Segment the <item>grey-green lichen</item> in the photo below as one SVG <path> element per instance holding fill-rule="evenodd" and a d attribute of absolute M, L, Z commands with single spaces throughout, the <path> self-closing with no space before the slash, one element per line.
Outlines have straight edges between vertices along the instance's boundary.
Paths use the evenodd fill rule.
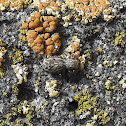
<path fill-rule="evenodd" d="M 21 63 L 23 60 L 23 56 L 22 51 L 18 50 L 14 48 L 12 53 L 11 51 L 9 54 L 9 58 L 12 59 L 13 63 L 14 64 Z"/>
<path fill-rule="evenodd" d="M 86 90 L 82 90 L 82 91 L 78 93 L 79 94 L 75 96 L 74 99 L 78 101 L 78 110 L 75 112 L 78 114 L 82 114 L 80 113 L 85 112 L 89 111 L 95 107 L 97 103 L 97 100 L 96 102 L 97 97 L 93 97 L 89 92 L 87 88 Z"/>
<path fill-rule="evenodd" d="M 97 101 L 97 97 L 92 95 L 91 92 L 90 94 L 88 89 L 85 90 L 83 90 L 78 93 L 74 98 L 74 100 L 78 101 L 78 109 L 76 110 L 76 114 L 79 115 L 84 114 L 82 113 L 86 113 L 88 112 L 93 114 L 90 114 L 94 116 L 90 118 L 92 119 L 92 123 L 94 123 L 97 119 L 98 123 L 103 125 L 110 121 L 110 118 L 107 112 L 103 110 L 102 110 L 97 107 L 99 103 Z"/>
<path fill-rule="evenodd" d="M 34 109 L 31 105 L 31 103 L 25 100 L 24 102 L 21 102 L 17 105 L 16 105 L 10 109 L 10 112 L 6 114 L 6 119 L 2 120 L 0 120 L 0 126 L 8 126 L 8 124 L 11 126 L 24 126 L 24 122 L 25 123 L 29 126 L 35 126 L 32 124 L 32 120 L 34 117 Z M 24 117 L 22 118 L 21 114 L 22 115 L 23 113 Z"/>
<path fill-rule="evenodd" d="M 121 32 L 117 32 L 115 36 L 116 36 L 115 41 L 115 45 L 121 45 L 123 48 L 126 43 L 126 33 L 124 32 L 119 33 Z"/>

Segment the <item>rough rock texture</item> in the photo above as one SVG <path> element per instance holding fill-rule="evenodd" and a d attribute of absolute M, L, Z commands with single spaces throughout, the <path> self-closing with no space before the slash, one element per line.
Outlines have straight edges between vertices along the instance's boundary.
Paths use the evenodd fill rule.
<path fill-rule="evenodd" d="M 21 23 L 36 9 L 31 8 L 27 7 L 18 11 L 9 11 L 11 10 L 0 11 L 0 38 L 3 42 L 3 46 L 8 50 L 4 58 L 5 62 L 2 64 L 5 73 L 4 77 L 0 79 L 0 125 L 11 126 L 11 122 L 14 122 L 14 125 L 20 126 L 22 124 L 23 126 L 27 125 L 42 126 L 86 126 L 87 122 L 90 122 L 92 114 L 83 119 L 80 118 L 80 115 L 75 114 L 78 107 L 78 102 L 74 100 L 74 96 L 80 91 L 86 88 L 88 88 L 92 95 L 97 96 L 97 107 L 101 110 L 103 110 L 107 112 L 111 120 L 104 126 L 125 126 L 126 122 L 126 79 L 126 43 L 124 47 L 120 45 L 115 45 L 116 33 L 126 32 L 126 0 L 110 0 L 111 6 L 117 8 L 118 13 L 115 19 L 110 23 L 105 22 L 103 19 L 103 15 L 100 15 L 98 19 L 92 23 L 85 25 L 80 22 L 76 22 L 73 18 L 72 25 L 67 27 L 63 27 L 63 20 L 59 18 L 59 25 L 57 31 L 61 35 L 62 46 L 57 54 L 58 56 L 63 53 L 65 49 L 69 44 L 73 36 L 77 35 L 80 40 L 81 45 L 80 49 L 81 54 L 90 54 L 90 57 L 87 56 L 84 70 L 75 72 L 71 72 L 67 69 L 63 69 L 59 72 L 52 73 L 44 71 L 43 60 L 47 57 L 40 57 L 28 46 L 28 42 L 22 42 L 19 40 Z M 17 84 L 18 80 L 11 66 L 14 62 L 9 57 L 10 52 L 13 52 L 14 47 L 15 48 L 23 52 L 23 59 L 22 63 L 27 65 L 28 71 L 27 82 L 23 82 L 22 84 Z M 45 93 L 45 87 L 46 81 L 55 79 L 58 83 L 56 89 L 59 93 L 59 97 L 50 98 L 47 91 Z M 28 100 L 28 106 L 33 106 L 29 109 L 33 109 L 31 113 L 29 111 L 25 116 L 21 113 L 17 112 L 16 111 L 17 115 L 11 115 L 11 119 L 7 118 L 8 113 L 13 113 L 11 107 L 20 107 L 20 103 L 23 107 L 24 100 Z M 28 119 L 27 114 L 34 116 L 32 117 L 28 124 L 26 120 Z M 97 120 L 94 126 L 99 126 L 99 120 Z M 15 119 L 21 119 L 21 123 L 17 123 Z M 126 38 L 124 38 L 125 44 L 126 42 Z M 109 84 L 107 80 L 111 80 Z M 3 121 L 6 121 L 4 125 Z"/>

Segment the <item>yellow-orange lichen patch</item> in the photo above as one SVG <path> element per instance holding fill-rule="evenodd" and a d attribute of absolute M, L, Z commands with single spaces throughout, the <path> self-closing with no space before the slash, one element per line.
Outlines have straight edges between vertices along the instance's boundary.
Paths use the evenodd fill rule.
<path fill-rule="evenodd" d="M 32 20 L 29 24 L 29 28 L 35 28 L 35 24 Z"/>
<path fill-rule="evenodd" d="M 38 18 L 42 17 L 41 16 L 41 14 L 42 13 L 39 12 L 35 13 L 35 17 Z"/>
<path fill-rule="evenodd" d="M 60 40 L 56 40 L 55 43 L 55 47 L 58 48 L 61 46 L 61 41 Z"/>
<path fill-rule="evenodd" d="M 62 3 L 61 1 L 55 1 L 57 2 L 50 0 L 46 1 L 45 2 L 43 1 L 44 2 L 39 2 L 39 5 L 37 5 L 40 12 L 46 13 L 50 15 L 52 14 L 53 15 L 58 16 L 60 12 L 60 10 Z M 35 4 L 35 6 L 36 6 L 36 5 Z"/>
<path fill-rule="evenodd" d="M 37 43 L 43 43 L 43 39 L 39 34 L 35 40 Z"/>
<path fill-rule="evenodd" d="M 40 33 L 43 32 L 44 28 L 42 27 L 37 27 L 39 28 L 35 28 L 35 32 L 36 31 Z"/>
<path fill-rule="evenodd" d="M 84 24 L 88 24 L 86 23 L 91 22 L 99 16 L 100 14 L 110 3 L 108 0 L 65 0 L 65 2 L 69 7 L 71 9 L 75 9 L 78 13 L 79 14 L 77 15 L 82 17 L 82 21 Z M 108 11 L 106 12 L 104 12 L 108 14 L 110 12 Z M 72 8 L 71 7 L 71 5 L 73 5 Z"/>
<path fill-rule="evenodd" d="M 51 34 L 56 30 L 58 23 L 58 21 L 56 17 L 52 16 L 43 16 L 38 12 L 33 12 L 31 15 L 31 16 L 28 21 L 23 22 L 21 28 L 22 30 L 27 29 L 27 33 L 25 34 L 26 38 L 27 42 L 28 40 L 28 45 L 32 48 L 34 52 L 36 52 L 41 56 L 45 55 L 44 54 L 44 52 L 48 55 L 55 54 L 59 49 L 61 45 L 60 37 L 58 33 Z"/>
<path fill-rule="evenodd" d="M 80 55 L 79 46 L 80 48 L 80 38 L 79 40 L 77 36 L 73 36 L 72 38 L 72 42 L 70 44 L 66 49 L 66 51 L 77 57 L 81 56 Z"/>
<path fill-rule="evenodd" d="M 28 27 L 28 23 L 27 22 L 23 22 L 22 24 L 22 28 L 27 28 Z"/>
<path fill-rule="evenodd" d="M 54 45 L 49 45 L 48 47 L 47 45 L 46 52 L 47 55 L 51 55 L 54 49 Z"/>
<path fill-rule="evenodd" d="M 52 38 L 53 41 L 59 40 L 59 34 L 57 33 L 53 35 Z"/>
<path fill-rule="evenodd" d="M 13 11 L 16 10 L 20 10 L 18 9 L 22 8 L 26 5 L 30 4 L 32 1 L 30 0 L 31 1 L 27 0 L 0 0 L 0 10 L 5 10 L 6 8 L 7 7 L 11 7 L 9 8 Z"/>
<path fill-rule="evenodd" d="M 50 37 L 50 34 L 49 33 L 45 33 L 44 36 L 45 40 L 46 39 Z"/>
<path fill-rule="evenodd" d="M 53 45 L 53 42 L 51 38 L 48 38 L 46 41 L 46 45 L 48 46 L 49 45 Z"/>

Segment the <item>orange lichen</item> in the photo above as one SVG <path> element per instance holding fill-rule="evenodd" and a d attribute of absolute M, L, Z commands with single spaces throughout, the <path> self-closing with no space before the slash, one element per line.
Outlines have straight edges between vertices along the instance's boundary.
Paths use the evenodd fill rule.
<path fill-rule="evenodd" d="M 23 0 L 0 0 L 0 10 L 4 10 L 7 8 L 5 7 L 10 7 L 10 9 L 14 11 L 15 10 L 19 10 L 19 9 L 24 7 L 26 5 L 31 3 L 33 1 Z"/>
<path fill-rule="evenodd" d="M 60 38 L 58 33 L 51 34 L 56 30 L 58 23 L 58 21 L 56 17 L 52 16 L 43 16 L 38 12 L 33 12 L 31 17 L 30 17 L 28 21 L 23 22 L 21 28 L 22 30 L 27 29 L 26 38 L 27 42 L 28 40 L 28 45 L 32 48 L 34 52 L 37 52 L 40 56 L 44 55 L 44 51 L 47 55 L 55 54 L 58 50 L 61 45 L 61 41 L 59 40 Z"/>
<path fill-rule="evenodd" d="M 67 46 L 66 51 L 75 56 L 78 57 L 80 56 L 80 50 L 79 52 L 80 42 L 80 38 L 79 40 L 77 36 L 73 36 L 72 41 L 68 47 Z"/>
<path fill-rule="evenodd" d="M 45 40 L 46 39 L 50 37 L 50 34 L 49 33 L 45 33 L 44 36 Z"/>
<path fill-rule="evenodd" d="M 39 27 L 34 30 L 41 33 L 42 31 L 43 33 L 44 28 L 43 27 Z"/>
<path fill-rule="evenodd" d="M 25 23 L 22 23 L 22 28 L 27 28 L 28 27 L 28 23 L 27 22 L 23 22 Z"/>
<path fill-rule="evenodd" d="M 84 22 L 84 24 L 88 24 L 86 23 L 91 22 L 99 16 L 100 14 L 110 3 L 108 0 L 65 0 L 65 2 L 69 7 L 70 9 L 74 9 L 78 12 L 78 16 L 81 16 L 82 18 L 82 22 Z M 108 14 L 109 12 L 110 11 L 105 12 Z M 73 5 L 72 7 L 70 6 Z"/>
<path fill-rule="evenodd" d="M 55 2 L 51 0 L 49 0 L 45 2 L 39 2 L 37 6 L 38 6 L 39 11 L 45 13 L 54 15 L 58 16 L 60 11 L 60 7 L 62 4 L 62 2 L 58 1 Z M 35 5 L 36 7 L 36 4 Z"/>

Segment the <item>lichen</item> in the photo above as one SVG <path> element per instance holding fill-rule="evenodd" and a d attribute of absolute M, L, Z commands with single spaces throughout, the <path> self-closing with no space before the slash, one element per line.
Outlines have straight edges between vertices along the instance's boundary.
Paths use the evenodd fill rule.
<path fill-rule="evenodd" d="M 36 82 L 35 82 L 38 87 L 41 83 L 39 82 L 41 82 L 41 78 L 39 76 Z"/>
<path fill-rule="evenodd" d="M 95 1 L 91 0 L 85 0 L 87 1 L 83 0 L 77 0 L 79 1 L 71 0 L 65 0 L 65 2 L 68 6 L 70 9 L 75 10 L 78 14 L 75 13 L 74 16 L 76 20 L 77 21 L 81 21 L 85 24 L 87 24 L 89 22 L 93 22 L 100 14 L 110 3 L 108 0 L 102 0 L 104 1 L 99 0 Z"/>
<path fill-rule="evenodd" d="M 55 29 L 56 30 L 58 23 L 58 19 L 56 17 L 52 16 L 41 16 L 43 15 L 39 12 L 33 12 L 30 17 L 28 21 L 23 22 L 20 28 L 21 29 L 20 31 L 22 35 L 21 37 L 20 35 L 20 40 L 23 41 L 28 41 L 28 45 L 32 48 L 34 52 L 37 52 L 39 56 L 43 56 L 45 53 L 49 56 L 56 53 L 59 49 L 61 45 L 60 37 L 58 33 L 54 33 Z"/>
<path fill-rule="evenodd" d="M 12 59 L 13 63 L 14 64 L 21 63 L 23 60 L 23 56 L 22 51 L 19 50 L 14 48 L 12 53 L 11 51 L 9 54 L 9 58 Z"/>
<path fill-rule="evenodd" d="M 88 89 L 86 89 L 81 91 L 74 97 L 74 100 L 78 101 L 78 109 L 76 110 L 76 114 L 79 115 L 83 115 L 83 113 L 90 112 L 92 112 L 93 117 L 91 117 L 91 123 L 90 123 L 87 125 L 95 123 L 94 121 L 97 120 L 98 122 L 100 122 L 98 123 L 103 125 L 110 121 L 110 118 L 107 112 L 98 108 L 98 106 L 97 97 L 92 95 L 91 92 L 90 94 Z"/>
<path fill-rule="evenodd" d="M 78 101 L 78 110 L 75 112 L 78 114 L 82 114 L 80 113 L 85 112 L 89 111 L 95 107 L 97 103 L 96 99 L 98 98 L 96 97 L 94 97 L 89 93 L 88 88 L 87 90 L 83 90 L 80 92 L 78 92 L 80 93 L 73 98 Z"/>
<path fill-rule="evenodd" d="M 52 80 L 50 81 L 46 81 L 45 90 L 45 91 L 49 92 L 49 97 L 57 97 L 59 94 L 59 92 L 54 89 L 56 88 L 58 83 L 57 84 L 57 80 Z"/>
<path fill-rule="evenodd" d="M 122 45 L 120 46 L 124 47 L 126 43 L 126 33 L 124 32 L 119 33 L 121 32 L 117 32 L 115 36 L 116 36 L 115 41 L 115 45 Z"/>
<path fill-rule="evenodd" d="M 18 10 L 25 7 L 26 6 L 32 3 L 32 0 L 0 0 L 0 10 L 2 11 L 9 7 L 11 9 L 9 10 L 15 11 L 13 10 Z"/>
<path fill-rule="evenodd" d="M 17 86 L 15 84 L 14 86 L 13 84 L 12 89 L 15 94 L 18 94 L 19 92 L 19 90 Z"/>
<path fill-rule="evenodd" d="M 12 69 L 13 68 L 16 75 L 18 79 L 17 85 L 18 84 L 22 84 L 23 82 L 27 82 L 27 78 L 28 72 L 27 73 L 28 67 L 27 69 L 26 65 L 24 65 L 17 63 L 16 65 L 12 65 Z"/>
<path fill-rule="evenodd" d="M 10 112 L 6 114 L 6 119 L 2 120 L 0 120 L 0 126 L 9 126 L 6 124 L 10 124 L 10 126 L 24 126 L 24 124 L 27 124 L 29 126 L 33 126 L 32 120 L 34 117 L 34 109 L 31 105 L 31 103 L 25 100 L 24 102 L 21 102 L 17 105 L 16 105 L 10 109 Z M 22 119 L 22 115 L 23 113 L 24 117 Z M 24 119 L 25 117 L 25 121 Z"/>

